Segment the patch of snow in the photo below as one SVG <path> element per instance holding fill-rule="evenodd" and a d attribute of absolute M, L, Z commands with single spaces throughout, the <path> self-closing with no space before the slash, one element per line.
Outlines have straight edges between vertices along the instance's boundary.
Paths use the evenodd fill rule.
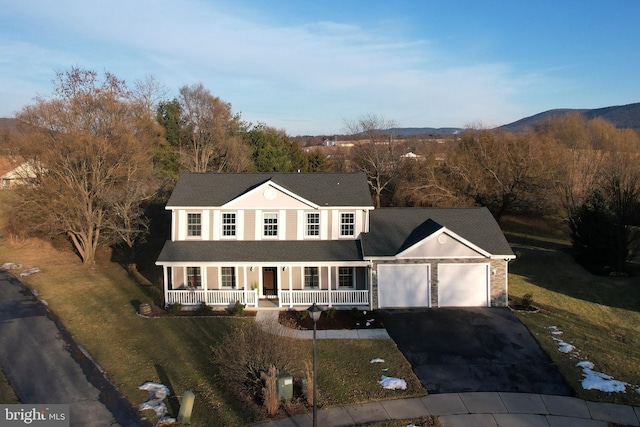
<path fill-rule="evenodd" d="M 368 320 L 365 324 L 367 327 L 370 326 L 370 322 Z"/>
<path fill-rule="evenodd" d="M 559 351 L 566 354 L 571 352 L 575 350 L 575 346 L 572 345 L 564 342 L 564 341 L 556 339 L 556 340 L 558 347 L 558 351 Z"/>
<path fill-rule="evenodd" d="M 575 346 L 565 342 L 562 340 L 554 336 L 550 337 L 557 343 L 558 347 L 558 351 L 567 354 L 575 351 L 576 350 Z M 562 335 L 563 331 L 559 330 L 556 326 L 549 326 L 548 328 L 551 332 L 552 335 Z M 579 353 L 576 351 L 573 355 L 577 356 Z"/>
<path fill-rule="evenodd" d="M 17 263 L 9 262 L 2 264 L 0 267 L 1 270 L 6 270 L 17 269 L 22 268 L 22 265 Z"/>
<path fill-rule="evenodd" d="M 148 409 L 153 410 L 159 419 L 156 426 L 175 423 L 175 419 L 170 417 L 166 416 L 167 410 L 165 403 L 163 401 L 170 393 L 169 388 L 163 384 L 152 382 L 147 382 L 137 388 L 141 390 L 145 390 L 149 392 L 149 399 L 145 402 L 139 405 L 139 411 L 148 410 Z"/>
<path fill-rule="evenodd" d="M 616 380 L 612 376 L 599 372 L 593 371 L 594 365 L 591 361 L 581 361 L 575 365 L 583 369 L 584 378 L 582 381 L 582 387 L 587 390 L 599 390 L 605 392 L 619 392 L 626 393 L 626 386 L 631 386 L 628 383 Z"/>
<path fill-rule="evenodd" d="M 22 277 L 30 276 L 32 274 L 36 273 L 41 272 L 40 268 L 36 267 L 31 267 L 21 272 L 20 275 Z"/>
<path fill-rule="evenodd" d="M 383 375 L 378 383 L 385 389 L 399 389 L 406 390 L 406 381 L 402 379 L 392 377 L 388 377 Z"/>
<path fill-rule="evenodd" d="M 375 358 L 371 360 L 370 363 L 383 363 L 385 362 L 384 359 L 379 358 Z"/>

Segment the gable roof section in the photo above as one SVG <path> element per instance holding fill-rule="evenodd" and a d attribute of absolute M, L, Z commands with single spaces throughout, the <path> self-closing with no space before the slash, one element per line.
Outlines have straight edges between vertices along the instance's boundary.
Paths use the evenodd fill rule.
<path fill-rule="evenodd" d="M 156 263 L 160 265 L 169 263 L 210 262 L 224 263 L 271 262 L 275 263 L 298 262 L 352 262 L 363 261 L 358 240 L 344 240 L 342 241 L 166 241 Z"/>
<path fill-rule="evenodd" d="M 184 207 L 219 207 L 255 188 L 270 181 L 292 193 L 319 206 L 338 206 L 373 207 L 366 178 L 364 173 L 275 173 L 188 173 L 181 175 L 167 204 L 167 208 Z"/>
<path fill-rule="evenodd" d="M 381 208 L 370 212 L 370 232 L 361 234 L 364 258 L 381 257 L 393 257 L 444 228 L 495 257 L 513 258 L 515 256 L 499 226 L 487 208 Z"/>

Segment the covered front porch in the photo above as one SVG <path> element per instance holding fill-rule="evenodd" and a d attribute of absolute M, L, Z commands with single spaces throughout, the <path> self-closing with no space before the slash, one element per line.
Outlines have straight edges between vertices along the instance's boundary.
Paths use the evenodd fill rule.
<path fill-rule="evenodd" d="M 165 305 L 180 304 L 185 308 L 195 308 L 203 303 L 214 308 L 224 309 L 233 306 L 237 301 L 250 309 L 275 308 L 303 309 L 315 303 L 326 307 L 347 308 L 370 308 L 370 271 L 368 263 L 363 262 L 338 264 L 332 263 L 296 264 L 292 263 L 264 264 L 215 264 L 207 263 L 184 265 L 175 263 L 163 265 Z"/>

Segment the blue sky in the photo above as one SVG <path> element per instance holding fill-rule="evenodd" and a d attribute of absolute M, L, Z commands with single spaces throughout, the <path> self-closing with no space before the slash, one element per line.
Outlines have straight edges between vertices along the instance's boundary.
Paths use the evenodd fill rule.
<path fill-rule="evenodd" d="M 211 0 L 55 0 L 0 0 L 0 117 L 11 117 L 36 96 L 51 93 L 54 74 L 74 66 L 113 73 L 131 83 L 152 74 L 168 88 L 167 98 L 175 97 L 180 87 L 202 82 L 213 94 L 232 104 L 245 120 L 285 129 L 289 135 L 342 133 L 346 122 L 370 113 L 381 115 L 403 127 L 463 127 L 472 123 L 493 127 L 553 108 L 594 108 L 640 102 L 640 0 L 625 0 L 456 1 L 404 0 L 393 1 Z"/>

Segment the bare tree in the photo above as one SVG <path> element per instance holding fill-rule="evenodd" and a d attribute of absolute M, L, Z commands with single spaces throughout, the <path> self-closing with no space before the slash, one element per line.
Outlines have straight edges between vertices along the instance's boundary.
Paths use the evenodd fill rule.
<path fill-rule="evenodd" d="M 179 104 L 181 117 L 180 150 L 183 164 L 187 170 L 195 172 L 216 171 L 240 171 L 247 170 L 249 166 L 249 150 L 243 142 L 240 133 L 243 126 L 239 115 L 232 113 L 231 105 L 214 96 L 201 84 L 201 83 L 193 86 L 183 86 L 180 90 Z"/>
<path fill-rule="evenodd" d="M 345 123 L 348 133 L 352 134 L 357 139 L 351 151 L 351 163 L 354 168 L 365 173 L 374 198 L 374 207 L 380 207 L 382 192 L 389 188 L 397 176 L 402 154 L 395 139 L 393 128 L 397 127 L 396 123 L 381 116 L 373 114 L 367 114 L 353 121 L 346 121 Z"/>
<path fill-rule="evenodd" d="M 474 205 L 475 201 L 470 197 L 460 192 L 460 186 L 453 181 L 457 178 L 451 176 L 443 166 L 444 159 L 438 159 L 433 155 L 415 160 L 404 160 L 401 165 L 401 171 L 394 187 L 394 203 L 401 206 L 461 207 Z"/>
<path fill-rule="evenodd" d="M 547 161 L 548 150 L 543 146 L 543 142 L 530 133 L 515 135 L 505 131 L 475 130 L 466 131 L 455 153 L 447 162 L 450 173 L 464 184 L 463 192 L 469 195 L 479 204 L 489 208 L 498 221 L 505 212 L 515 209 L 544 209 L 548 190 L 550 186 L 548 180 L 553 174 Z"/>
<path fill-rule="evenodd" d="M 155 115 L 158 106 L 162 100 L 166 98 L 168 90 L 164 84 L 158 80 L 155 76 L 148 74 L 144 78 L 135 80 L 132 92 L 132 101 L 136 103 L 140 108 L 140 113 Z"/>
<path fill-rule="evenodd" d="M 24 108 L 16 117 L 25 125 L 16 142 L 16 148 L 25 159 L 30 159 L 36 167 L 36 176 L 32 185 L 21 193 L 22 199 L 15 218 L 22 218 L 25 228 L 47 234 L 67 234 L 85 265 L 93 264 L 97 247 L 122 240 L 131 242 L 145 225 L 140 216 L 139 203 L 149 192 L 148 184 L 152 171 L 152 155 L 161 133 L 150 115 L 140 113 L 141 105 L 137 103 L 124 82 L 108 72 L 101 80 L 95 71 L 74 68 L 56 74 L 54 93 L 49 97 L 36 97 L 35 103 Z"/>

